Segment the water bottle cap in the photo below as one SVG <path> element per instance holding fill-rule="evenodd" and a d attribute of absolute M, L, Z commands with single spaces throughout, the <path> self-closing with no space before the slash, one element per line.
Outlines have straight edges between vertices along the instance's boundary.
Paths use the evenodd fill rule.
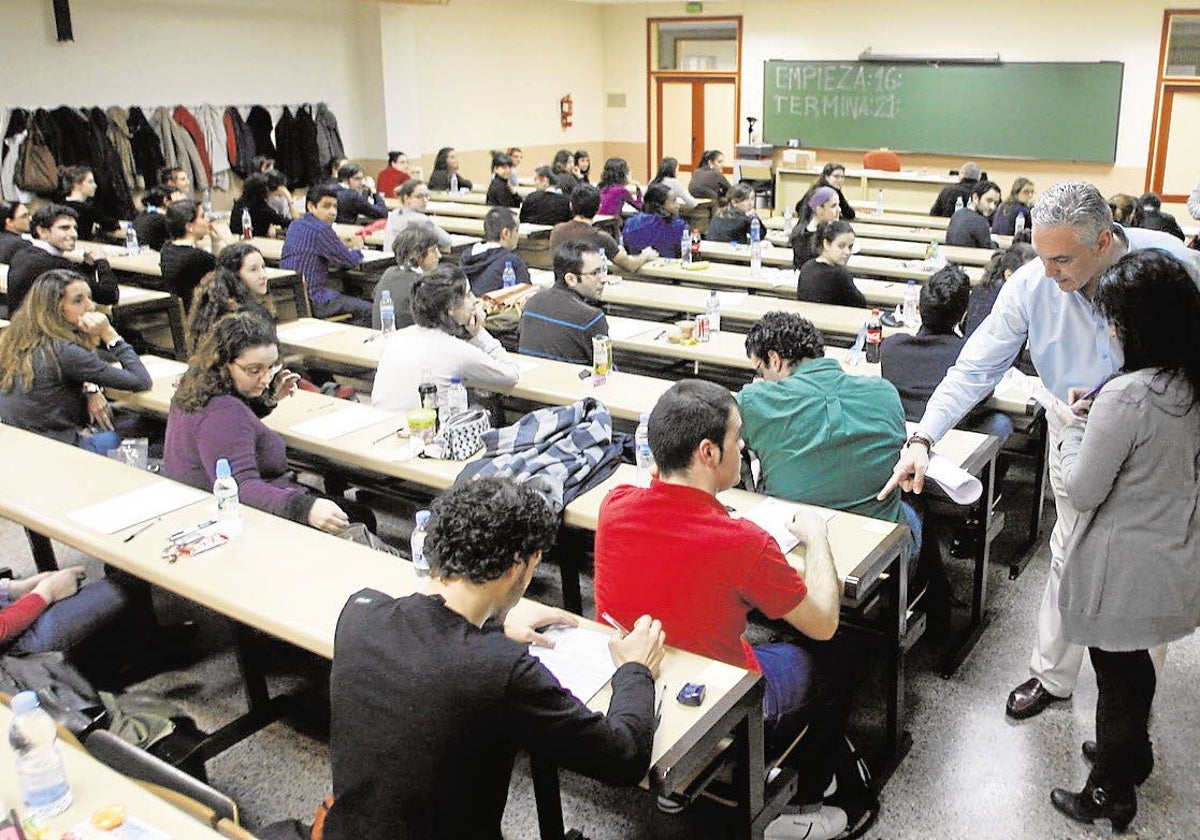
<path fill-rule="evenodd" d="M 228 478 L 232 476 L 230 464 L 226 458 L 220 458 L 216 463 L 215 472 L 217 478 Z"/>
<path fill-rule="evenodd" d="M 457 376 L 453 376 L 450 379 L 451 386 L 457 384 L 461 385 L 463 381 L 462 377 Z"/>
<path fill-rule="evenodd" d="M 431 510 L 419 510 L 415 515 L 415 522 L 418 527 L 425 527 L 430 519 L 431 517 Z"/>
<path fill-rule="evenodd" d="M 385 289 L 381 291 L 381 301 L 384 300 L 391 301 L 391 294 L 389 290 Z"/>
<path fill-rule="evenodd" d="M 30 712 L 39 708 L 40 704 L 39 698 L 36 692 L 31 690 L 27 690 L 18 693 L 12 697 L 11 704 L 12 711 L 17 714 Z"/>
<path fill-rule="evenodd" d="M 915 279 L 910 279 L 907 281 L 909 286 L 914 286 L 917 284 L 916 283 Z"/>
<path fill-rule="evenodd" d="M 506 260 L 505 263 L 505 269 L 508 270 L 512 268 L 512 261 L 510 260 Z"/>
<path fill-rule="evenodd" d="M 640 422 L 646 424 L 649 422 L 651 414 L 650 412 L 642 412 L 640 415 Z"/>

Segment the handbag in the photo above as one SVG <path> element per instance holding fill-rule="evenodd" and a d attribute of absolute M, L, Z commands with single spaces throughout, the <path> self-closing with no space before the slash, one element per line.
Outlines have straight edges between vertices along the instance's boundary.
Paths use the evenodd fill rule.
<path fill-rule="evenodd" d="M 21 148 L 14 179 L 17 186 L 24 190 L 42 195 L 52 194 L 58 188 L 58 167 L 44 136 L 34 121 L 30 120 L 28 138 Z"/>
<path fill-rule="evenodd" d="M 453 416 L 443 425 L 440 435 L 444 439 L 443 458 L 450 460 L 466 460 L 484 447 L 483 434 L 491 428 L 489 411 L 481 408 L 474 408 Z"/>

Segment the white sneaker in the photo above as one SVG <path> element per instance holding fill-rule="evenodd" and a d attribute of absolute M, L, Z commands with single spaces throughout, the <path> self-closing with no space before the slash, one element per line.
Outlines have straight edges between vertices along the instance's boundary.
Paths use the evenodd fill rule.
<path fill-rule="evenodd" d="M 763 840 L 832 840 L 844 832 L 847 826 L 848 819 L 844 810 L 833 806 L 821 805 L 801 808 L 791 808 L 766 827 Z"/>

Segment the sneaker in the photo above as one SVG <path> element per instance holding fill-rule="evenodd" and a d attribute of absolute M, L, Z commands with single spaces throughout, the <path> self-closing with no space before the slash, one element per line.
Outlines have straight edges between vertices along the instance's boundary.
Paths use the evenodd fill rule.
<path fill-rule="evenodd" d="M 764 840 L 833 840 L 845 831 L 848 821 L 845 811 L 834 806 L 818 805 L 819 806 L 789 807 L 786 812 L 768 825 L 764 834 Z"/>

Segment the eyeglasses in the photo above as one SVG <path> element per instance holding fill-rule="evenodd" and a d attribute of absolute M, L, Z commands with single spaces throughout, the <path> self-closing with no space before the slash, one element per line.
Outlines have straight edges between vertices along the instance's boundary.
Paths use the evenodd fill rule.
<path fill-rule="evenodd" d="M 235 361 L 231 363 L 237 367 L 246 375 L 256 379 L 261 377 L 265 374 L 269 374 L 269 378 L 274 378 L 284 367 L 283 363 L 278 363 L 268 366 L 260 364 L 243 365 Z"/>
<path fill-rule="evenodd" d="M 593 276 L 598 277 L 605 277 L 610 273 L 606 267 L 602 267 L 592 271 L 584 272 L 580 272 L 578 276 L 583 277 Z"/>
<path fill-rule="evenodd" d="M 423 199 L 427 200 L 431 198 L 431 192 L 415 192 L 411 194 L 411 198 L 418 199 Z"/>

